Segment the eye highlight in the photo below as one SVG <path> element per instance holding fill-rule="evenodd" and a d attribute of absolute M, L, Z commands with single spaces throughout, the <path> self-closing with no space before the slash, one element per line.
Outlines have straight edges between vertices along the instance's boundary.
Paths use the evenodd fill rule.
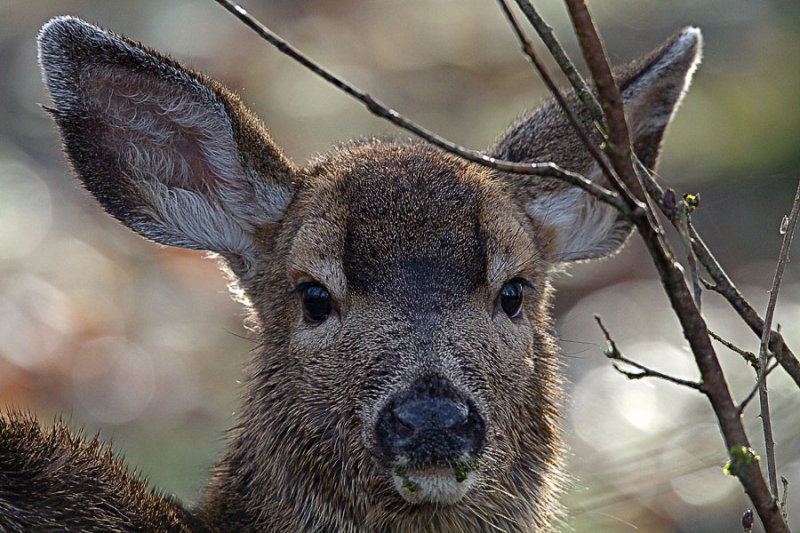
<path fill-rule="evenodd" d="M 333 307 L 331 295 L 327 289 L 323 285 L 313 282 L 307 282 L 299 284 L 294 292 L 299 292 L 301 297 L 303 314 L 306 321 L 312 324 L 318 324 L 325 321 L 331 313 Z"/>
<path fill-rule="evenodd" d="M 523 279 L 519 278 L 515 278 L 505 283 L 501 289 L 498 298 L 500 306 L 507 316 L 513 319 L 520 315 L 524 298 L 524 286 L 530 286 L 530 283 Z"/>

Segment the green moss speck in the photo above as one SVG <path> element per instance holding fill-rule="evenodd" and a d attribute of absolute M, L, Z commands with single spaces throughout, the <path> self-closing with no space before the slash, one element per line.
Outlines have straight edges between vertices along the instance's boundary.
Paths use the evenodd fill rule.
<path fill-rule="evenodd" d="M 460 483 L 467 479 L 469 473 L 476 470 L 481 466 L 478 460 L 473 461 L 460 461 L 453 464 L 452 467 L 454 475 L 455 475 L 456 481 Z"/>
<path fill-rule="evenodd" d="M 412 493 L 418 491 L 420 487 L 418 483 L 406 477 L 405 476 L 402 482 L 402 487 Z"/>
<path fill-rule="evenodd" d="M 742 445 L 736 445 L 729 450 L 730 459 L 723 468 L 724 473 L 731 476 L 736 476 L 742 467 L 748 467 L 760 461 L 760 456 L 756 454 L 753 449 Z"/>

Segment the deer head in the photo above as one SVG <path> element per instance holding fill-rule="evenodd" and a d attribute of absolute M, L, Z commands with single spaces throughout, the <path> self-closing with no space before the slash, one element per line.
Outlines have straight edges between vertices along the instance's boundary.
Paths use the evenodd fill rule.
<path fill-rule="evenodd" d="M 570 262 L 611 255 L 624 243 L 632 226 L 611 207 L 555 179 L 497 173 L 422 144 L 374 140 L 355 142 L 300 167 L 286 158 L 262 125 L 226 87 L 144 46 L 71 17 L 48 22 L 40 34 L 40 60 L 55 107 L 50 110 L 61 131 L 67 156 L 84 186 L 113 217 L 143 236 L 162 244 L 215 252 L 236 281 L 240 297 L 252 311 L 260 345 L 250 367 L 244 409 L 197 514 L 209 525 L 274 530 L 484 530 L 491 526 L 515 530 L 545 527 L 557 512 L 563 451 L 558 429 L 562 373 L 551 320 L 551 272 Z M 690 28 L 677 33 L 653 53 L 618 72 L 639 159 L 654 168 L 664 131 L 685 90 L 699 56 L 700 32 Z M 554 103 L 547 103 L 512 126 L 489 152 L 513 161 L 550 161 L 599 181 L 601 174 Z"/>

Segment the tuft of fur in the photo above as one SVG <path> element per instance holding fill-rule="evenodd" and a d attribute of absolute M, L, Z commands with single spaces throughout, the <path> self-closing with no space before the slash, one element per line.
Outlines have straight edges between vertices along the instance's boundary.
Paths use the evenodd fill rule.
<path fill-rule="evenodd" d="M 40 34 L 40 60 L 67 156 L 84 186 L 110 214 L 142 235 L 163 244 L 209 250 L 221 254 L 237 298 L 248 306 L 259 345 L 250 364 L 240 419 L 198 507 L 189 513 L 173 500 L 151 491 L 100 443 L 71 433 L 60 423 L 45 431 L 30 417 L 12 413 L 0 420 L 0 530 L 78 529 L 88 531 L 168 530 L 399 532 L 547 531 L 559 520 L 564 451 L 559 424 L 563 371 L 553 326 L 551 272 L 563 263 L 608 255 L 619 249 L 630 232 L 630 224 L 585 194 L 555 180 L 491 172 L 422 143 L 372 139 L 345 145 L 299 169 L 284 156 L 261 125 L 225 87 L 140 44 L 68 16 L 47 23 Z M 485 424 L 485 439 L 461 464 L 405 464 L 379 453 L 376 428 L 384 407 L 428 377 L 447 384 Z M 638 156 L 651 168 L 656 163 L 662 136 L 699 57 L 700 33 L 687 28 L 640 62 L 619 71 Z M 509 128 L 491 153 L 515 161 L 550 160 L 595 179 L 602 179 L 559 111 L 551 101 Z M 335 304 L 326 320 L 316 323 L 304 318 L 301 287 L 310 282 L 326 286 Z M 499 305 L 503 286 L 524 280 L 522 311 L 511 317 Z M 412 495 L 415 483 L 425 489 Z"/>
<path fill-rule="evenodd" d="M 20 533 L 32 531 L 77 531 L 96 532 L 153 531 L 196 531 L 198 524 L 179 503 L 148 488 L 146 482 L 128 471 L 120 458 L 114 456 L 110 446 L 101 443 L 98 438 L 85 440 L 81 432 L 72 433 L 60 419 L 46 430 L 30 415 L 11 411 L 0 416 L 0 530 L 10 533 Z"/>

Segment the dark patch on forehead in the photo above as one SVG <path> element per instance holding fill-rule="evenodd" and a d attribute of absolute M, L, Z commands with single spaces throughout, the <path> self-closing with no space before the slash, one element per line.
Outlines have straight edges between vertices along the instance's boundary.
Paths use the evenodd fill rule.
<path fill-rule="evenodd" d="M 341 183 L 349 202 L 349 214 L 344 245 L 343 265 L 350 289 L 362 292 L 380 292 L 401 299 L 411 299 L 422 305 L 438 305 L 439 297 L 462 295 L 472 292 L 480 286 L 485 278 L 485 255 L 479 220 L 479 184 L 464 178 L 467 168 L 431 151 L 413 152 L 411 146 L 388 153 L 371 154 L 352 167 Z"/>

